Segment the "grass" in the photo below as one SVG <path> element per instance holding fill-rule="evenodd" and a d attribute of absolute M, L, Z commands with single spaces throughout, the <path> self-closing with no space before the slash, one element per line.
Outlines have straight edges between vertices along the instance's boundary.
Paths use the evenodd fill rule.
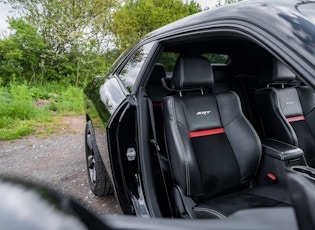
<path fill-rule="evenodd" d="M 50 83 L 45 85 L 35 86 L 31 86 L 24 84 L 11 83 L 8 87 L 0 87 L 0 140 L 14 140 L 30 134 L 37 134 L 43 136 L 55 133 L 55 130 L 58 129 L 58 117 L 67 115 L 84 114 L 83 93 L 81 89 L 71 86 L 66 86 L 56 83 Z"/>

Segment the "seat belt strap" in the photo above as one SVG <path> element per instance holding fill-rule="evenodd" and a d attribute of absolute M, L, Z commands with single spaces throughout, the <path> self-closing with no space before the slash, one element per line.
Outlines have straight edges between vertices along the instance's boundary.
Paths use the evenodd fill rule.
<path fill-rule="evenodd" d="M 164 171 L 162 167 L 162 162 L 160 154 L 160 148 L 157 141 L 156 134 L 155 122 L 154 115 L 152 100 L 151 99 L 147 97 L 149 114 L 150 116 L 151 127 L 152 133 L 152 138 L 150 138 L 150 143 L 154 145 L 158 158 L 160 169 L 164 186 L 168 203 L 170 210 L 172 216 L 173 216 L 172 207 L 171 203 L 167 186 L 165 176 Z"/>

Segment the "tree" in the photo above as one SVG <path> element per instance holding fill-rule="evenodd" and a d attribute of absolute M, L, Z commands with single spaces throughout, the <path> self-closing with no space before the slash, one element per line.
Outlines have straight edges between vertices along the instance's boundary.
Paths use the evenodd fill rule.
<path fill-rule="evenodd" d="M 6 69 L 7 76 L 16 76 L 31 82 L 57 81 L 78 86 L 83 85 L 91 78 L 104 73 L 109 67 L 119 52 L 127 47 L 149 32 L 161 26 L 191 14 L 201 11 L 200 6 L 193 1 L 185 5 L 181 0 L 127 0 L 123 2 L 119 0 L 64 0 L 60 1 L 46 0 L 2 0 L 2 2 L 11 4 L 14 8 L 22 10 L 21 19 L 26 25 L 25 29 L 29 30 L 32 28 L 30 35 L 35 35 L 29 39 L 41 38 L 33 42 L 43 45 L 38 46 L 38 50 L 24 47 L 28 40 L 27 36 L 28 32 L 23 33 L 23 39 L 16 37 L 21 35 L 23 25 L 19 28 L 19 32 L 12 37 L 0 41 L 2 47 L 0 51 L 5 56 L 7 61 L 10 56 L 11 63 L 0 67 Z M 12 47 L 11 52 L 5 47 Z"/>
<path fill-rule="evenodd" d="M 37 29 L 32 26 L 26 22 L 22 19 L 11 18 L 8 20 L 10 28 L 12 32 L 7 38 L 0 40 L 0 74 L 3 83 L 7 83 L 11 81 L 13 77 L 15 77 L 22 81 L 25 80 L 31 82 L 42 81 L 44 69 L 42 64 L 45 60 L 46 45 L 44 39 L 37 33 Z"/>
<path fill-rule="evenodd" d="M 30 24 L 35 26 L 46 40 L 48 44 L 52 46 L 56 52 L 63 53 L 68 51 L 75 47 L 78 39 L 84 39 L 99 38 L 96 40 L 103 42 L 108 35 L 107 27 L 111 20 L 111 12 L 117 5 L 117 0 L 83 0 L 79 1 L 67 0 L 60 1 L 42 0 L 4 0 L 5 3 L 10 3 L 16 8 L 20 9 Z"/>
<path fill-rule="evenodd" d="M 241 0 L 218 0 L 216 6 L 216 7 L 225 5 L 230 4 L 237 2 L 243 1 Z"/>
<path fill-rule="evenodd" d="M 4 2 L 12 4 L 16 8 L 21 10 L 27 22 L 36 27 L 47 45 L 47 62 L 44 63 L 48 74 L 47 79 L 61 81 L 61 80 L 78 85 L 91 75 L 97 75 L 104 71 L 109 64 L 99 61 L 103 54 L 108 51 L 111 41 L 111 36 L 108 30 L 108 25 L 111 21 L 112 10 L 116 7 L 118 0 L 82 0 L 78 1 L 68 0 L 59 1 L 43 0 L 4 0 Z M 95 67 L 95 63 L 100 64 Z"/>
<path fill-rule="evenodd" d="M 124 2 L 113 15 L 113 21 L 110 26 L 110 31 L 115 35 L 115 43 L 120 50 L 123 50 L 134 43 L 146 34 L 164 25 L 184 17 L 201 11 L 200 5 L 191 0 L 189 4 L 185 4 L 180 0 L 125 0 Z"/>

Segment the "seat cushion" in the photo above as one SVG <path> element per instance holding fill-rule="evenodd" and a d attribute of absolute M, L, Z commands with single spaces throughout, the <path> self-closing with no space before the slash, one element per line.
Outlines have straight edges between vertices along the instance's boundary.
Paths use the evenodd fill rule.
<path fill-rule="evenodd" d="M 256 188 L 248 188 L 222 196 L 216 198 L 203 203 L 198 204 L 194 209 L 194 212 L 197 218 L 218 218 L 225 219 L 226 217 L 239 210 L 255 208 L 266 207 L 278 207 L 291 206 L 291 202 L 287 192 L 285 188 L 275 185 L 267 185 L 265 186 L 260 186 Z"/>

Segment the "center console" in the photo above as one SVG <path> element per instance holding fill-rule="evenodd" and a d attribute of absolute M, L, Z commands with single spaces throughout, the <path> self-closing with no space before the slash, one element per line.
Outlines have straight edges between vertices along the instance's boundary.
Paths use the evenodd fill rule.
<path fill-rule="evenodd" d="M 288 170 L 298 173 L 311 179 L 315 181 L 315 169 L 308 167 L 304 158 L 304 154 L 303 150 L 295 146 L 288 144 L 272 139 L 268 139 L 261 140 L 262 146 L 262 157 L 261 162 L 260 169 L 257 175 L 257 181 L 259 184 L 270 183 L 276 183 L 282 185 L 286 185 L 286 174 Z"/>

